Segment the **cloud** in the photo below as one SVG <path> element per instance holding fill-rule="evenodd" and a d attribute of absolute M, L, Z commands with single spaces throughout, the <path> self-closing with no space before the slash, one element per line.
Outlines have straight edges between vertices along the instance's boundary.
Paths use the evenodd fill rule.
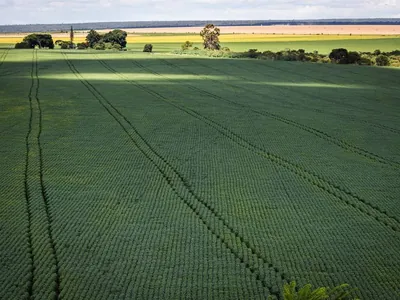
<path fill-rule="evenodd" d="M 317 1 L 313 0 L 272 0 L 268 1 L 262 0 L 195 0 L 191 1 L 177 0 L 173 1 L 159 0 L 71 0 L 67 1 L 59 0 L 0 0 L 0 23 L 5 24 L 15 24 L 22 19 L 24 23 L 58 23 L 81 22 L 160 20 L 184 20 L 259 19 L 310 19 L 333 18 L 369 18 L 398 17 L 400 13 L 400 0 L 321 0 Z"/>

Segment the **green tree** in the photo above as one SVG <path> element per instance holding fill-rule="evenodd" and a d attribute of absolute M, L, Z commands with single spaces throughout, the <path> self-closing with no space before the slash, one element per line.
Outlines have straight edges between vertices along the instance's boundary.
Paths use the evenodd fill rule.
<path fill-rule="evenodd" d="M 357 299 L 352 296 L 356 289 L 350 289 L 350 286 L 347 284 L 342 284 L 333 288 L 321 287 L 312 290 L 312 284 L 307 284 L 301 288 L 297 290 L 295 280 L 290 283 L 285 283 L 283 289 L 283 299 L 286 300 L 346 300 Z M 268 299 L 274 299 L 274 296 L 269 296 Z"/>
<path fill-rule="evenodd" d="M 92 29 L 92 31 L 91 29 L 86 37 L 86 40 L 90 48 L 94 48 L 94 47 L 102 38 L 102 36 L 96 31 Z"/>
<path fill-rule="evenodd" d="M 125 48 L 127 43 L 126 39 L 127 35 L 127 32 L 124 31 L 119 29 L 115 29 L 115 30 L 109 32 L 104 35 L 103 40 L 104 42 L 108 43 L 117 44 L 121 46 L 123 48 Z"/>
<path fill-rule="evenodd" d="M 220 48 L 219 37 L 220 33 L 220 29 L 212 24 L 207 24 L 200 33 L 200 37 L 201 36 L 203 40 L 203 44 L 205 49 L 215 50 L 219 50 Z"/>
<path fill-rule="evenodd" d="M 35 48 L 35 46 L 38 46 L 40 48 L 47 48 L 54 49 L 54 43 L 51 35 L 49 34 L 31 34 L 25 37 L 24 36 L 23 42 L 27 43 L 29 46 L 29 48 Z"/>
<path fill-rule="evenodd" d="M 73 26 L 71 26 L 70 33 L 70 47 L 73 48 L 74 48 L 74 42 L 73 44 L 74 39 L 74 35 Z"/>
<path fill-rule="evenodd" d="M 144 47 L 143 52 L 152 52 L 153 47 L 152 44 L 146 44 Z"/>
<path fill-rule="evenodd" d="M 330 58 L 331 62 L 341 64 L 347 64 L 348 62 L 348 58 L 349 54 L 347 49 L 341 48 L 337 48 L 339 49 L 333 49 L 329 55 L 329 60 Z"/>
<path fill-rule="evenodd" d="M 348 54 L 348 63 L 351 64 L 360 64 L 361 59 L 361 55 L 358 52 L 352 51 L 351 50 Z"/>
<path fill-rule="evenodd" d="M 388 57 L 385 55 L 381 54 L 376 57 L 376 65 L 379 66 L 388 66 L 390 65 L 390 61 Z"/>

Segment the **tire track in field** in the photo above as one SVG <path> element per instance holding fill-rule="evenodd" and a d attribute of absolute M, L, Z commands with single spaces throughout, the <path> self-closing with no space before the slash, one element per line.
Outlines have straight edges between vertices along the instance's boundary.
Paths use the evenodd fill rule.
<path fill-rule="evenodd" d="M 45 206 L 46 216 L 48 224 L 47 228 L 55 266 L 55 295 L 56 299 L 60 299 L 60 282 L 59 261 L 56 250 L 53 235 L 52 222 L 53 224 L 53 218 L 50 210 L 49 199 L 47 195 L 46 189 L 43 177 L 43 150 L 41 142 L 42 127 L 43 115 L 39 96 L 39 92 L 40 82 L 38 72 L 38 67 L 37 50 L 36 52 L 36 68 L 35 77 L 37 82 L 35 96 L 39 114 L 39 129 L 37 137 L 37 142 L 39 153 L 39 176 L 40 180 L 41 192 L 43 200 Z"/>
<path fill-rule="evenodd" d="M 390 127 L 382 124 L 372 122 L 365 120 L 358 119 L 354 117 L 348 115 L 337 113 L 330 111 L 325 111 L 321 109 L 317 109 L 300 103 L 296 103 L 295 106 L 301 106 L 309 110 L 314 111 L 320 113 L 329 114 L 341 117 L 352 121 L 364 123 L 377 128 L 386 130 L 400 135 L 400 130 L 395 128 Z M 288 72 L 287 70 L 279 68 L 275 66 L 270 66 L 265 65 L 265 67 L 271 69 L 280 71 L 284 73 L 293 74 L 307 78 L 313 79 L 330 84 L 334 84 L 334 83 L 326 80 L 320 79 L 307 75 L 297 72 Z M 259 74 L 264 76 L 269 74 L 264 73 L 260 71 L 251 70 L 242 66 L 240 68 L 241 68 L 253 73 Z M 315 97 L 316 96 L 303 91 L 299 92 L 309 96 Z M 239 66 L 234 65 L 234 67 L 239 68 Z M 324 99 L 319 97 L 318 99 Z"/>
<path fill-rule="evenodd" d="M 265 116 L 310 133 L 331 143 L 347 151 L 360 155 L 373 161 L 393 167 L 397 169 L 400 168 L 400 163 L 395 161 L 390 160 L 381 156 L 359 147 L 351 144 L 341 139 L 336 138 L 323 131 L 314 128 L 283 117 L 277 114 L 266 111 L 262 111 L 254 109 L 250 106 L 217 95 L 196 87 L 192 86 L 193 89 L 200 91 L 215 99 L 224 101 L 246 109 L 260 115 Z M 265 97 L 264 94 L 256 92 L 253 90 L 218 80 L 215 80 L 228 86 L 243 90 L 260 96 Z M 182 69 L 182 68 L 167 61 L 168 60 L 161 59 L 165 64 L 177 69 L 187 72 L 196 76 L 202 76 L 196 73 Z M 219 72 L 230 76 L 229 74 L 217 69 L 213 69 Z M 196 63 L 205 67 L 209 67 L 198 62 Z M 242 78 L 239 75 L 234 77 Z M 243 79 L 249 80 L 244 77 Z"/>
<path fill-rule="evenodd" d="M 194 110 L 177 103 L 175 101 L 169 100 L 165 97 L 157 92 L 151 91 L 151 95 L 156 94 L 156 97 L 186 113 L 202 121 L 216 130 L 240 146 L 281 166 L 296 174 L 315 186 L 332 195 L 337 199 L 349 205 L 367 215 L 374 218 L 382 224 L 391 228 L 392 230 L 400 232 L 400 220 L 395 216 L 389 214 L 375 205 L 362 198 L 346 188 L 333 183 L 314 172 L 310 171 L 291 161 L 253 144 L 244 138 L 233 132 L 228 128 L 218 123 Z M 164 76 L 145 67 L 134 60 L 135 65 L 151 73 L 168 79 L 168 77 Z M 187 83 L 188 87 L 193 87 L 195 91 L 200 92 L 203 94 L 207 92 Z M 371 211 L 375 214 L 373 217 Z M 114 70 L 113 72 L 118 72 Z"/>
<path fill-rule="evenodd" d="M 32 66 L 31 77 L 32 81 L 28 96 L 30 108 L 30 114 L 28 130 L 26 137 L 26 155 L 24 179 L 26 205 L 28 217 L 28 237 L 29 253 L 31 264 L 28 286 L 29 299 L 42 299 L 47 298 L 49 292 L 54 293 L 54 298 L 59 300 L 60 296 L 59 284 L 60 280 L 58 265 L 58 260 L 52 233 L 52 219 L 50 213 L 48 199 L 43 180 L 43 162 L 41 140 L 40 142 L 42 127 L 42 113 L 39 95 L 39 89 L 40 85 L 38 71 L 38 62 L 37 51 L 33 50 Z M 50 248 L 51 254 L 49 254 L 47 246 Z M 56 274 L 53 282 L 52 274 Z"/>
<path fill-rule="evenodd" d="M 35 82 L 34 77 L 34 55 L 32 61 L 30 77 L 31 77 L 31 83 L 28 95 L 29 104 L 30 110 L 30 114 L 27 133 L 25 137 L 26 151 L 25 161 L 24 180 L 25 197 L 27 217 L 28 221 L 27 232 L 28 242 L 28 246 L 30 265 L 27 289 L 28 295 L 28 299 L 32 299 L 33 297 L 34 266 L 35 265 L 33 252 L 32 233 L 32 223 L 31 202 L 30 189 L 29 191 L 28 178 L 29 161 L 30 153 L 30 147 L 29 142 L 32 132 L 33 109 L 32 102 L 32 94 Z"/>
<path fill-rule="evenodd" d="M 10 50 L 10 48 L 7 48 L 6 51 L 3 52 L 1 57 L 0 58 L 0 67 L 2 66 Z"/>
<path fill-rule="evenodd" d="M 136 147 L 153 165 L 162 175 L 169 186 L 183 203 L 201 220 L 211 234 L 215 236 L 234 256 L 244 267 L 252 273 L 256 280 L 260 282 L 264 288 L 268 289 L 269 293 L 279 299 L 283 299 L 280 293 L 280 286 L 274 285 L 274 280 L 289 281 L 287 275 L 280 270 L 265 258 L 220 215 L 212 206 L 199 196 L 195 192 L 188 181 L 176 168 L 154 149 L 138 131 L 130 121 L 89 82 L 84 78 L 69 59 L 66 54 L 62 52 L 67 63 L 71 71 L 82 83 L 86 88 L 99 102 L 121 127 Z M 154 96 L 155 94 L 142 85 L 133 82 L 123 77 L 124 80 L 134 84 L 141 89 Z M 99 62 L 108 69 L 108 65 L 99 59 Z M 274 272 L 275 277 L 269 277 L 270 272 Z"/>

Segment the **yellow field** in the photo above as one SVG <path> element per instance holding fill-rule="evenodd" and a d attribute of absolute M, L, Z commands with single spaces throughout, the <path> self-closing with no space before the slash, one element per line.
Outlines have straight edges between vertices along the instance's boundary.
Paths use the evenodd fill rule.
<path fill-rule="evenodd" d="M 280 42 L 303 41 L 323 41 L 346 40 L 356 40 L 379 39 L 389 39 L 400 38 L 398 35 L 291 35 L 283 34 L 285 35 L 262 34 L 226 34 L 220 36 L 221 42 Z M 193 34 L 183 35 L 141 35 L 135 34 L 133 35 L 128 35 L 127 39 L 128 43 L 182 43 L 188 40 L 195 43 L 201 43 L 201 36 Z M 0 36 L 0 44 L 13 44 L 22 41 L 23 35 L 18 35 L 13 36 Z M 82 42 L 85 40 L 85 36 L 76 36 L 74 40 L 76 42 Z M 66 35 L 62 37 L 58 36 L 53 38 L 55 40 L 61 39 L 68 40 L 70 36 Z"/>

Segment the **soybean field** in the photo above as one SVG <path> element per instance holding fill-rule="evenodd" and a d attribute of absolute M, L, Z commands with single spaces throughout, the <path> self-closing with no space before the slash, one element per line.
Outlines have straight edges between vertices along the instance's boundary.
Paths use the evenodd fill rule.
<path fill-rule="evenodd" d="M 299 285 L 330 286 L 346 283 L 357 289 L 356 295 L 362 299 L 400 299 L 400 69 L 389 68 L 247 60 L 234 60 L 133 52 L 114 52 L 0 49 L 0 299 L 267 299 L 268 295 L 283 300 L 282 285 L 294 279 Z"/>

